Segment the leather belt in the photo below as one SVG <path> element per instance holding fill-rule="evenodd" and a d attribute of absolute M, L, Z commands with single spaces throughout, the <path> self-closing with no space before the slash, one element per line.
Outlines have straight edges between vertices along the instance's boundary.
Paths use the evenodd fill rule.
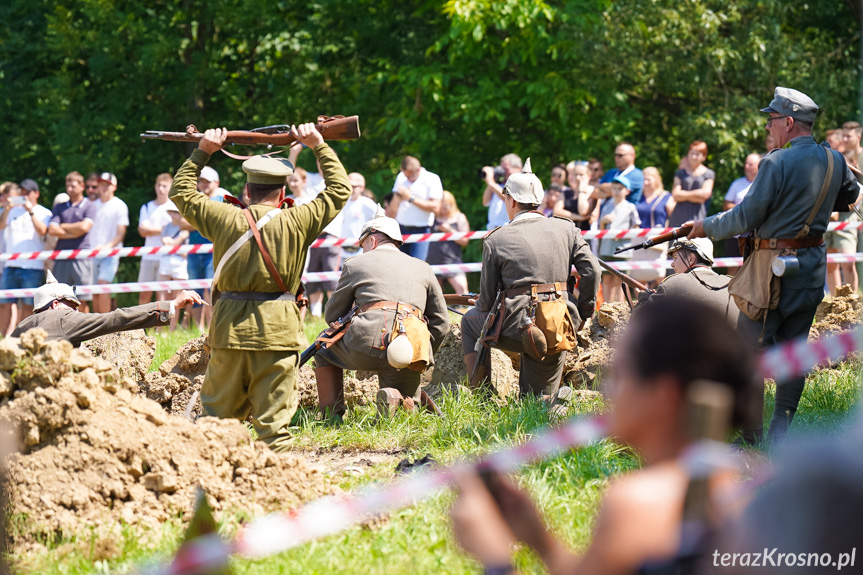
<path fill-rule="evenodd" d="M 755 249 L 802 249 L 820 246 L 824 244 L 823 236 L 814 236 L 816 237 L 799 238 L 789 238 L 779 239 L 757 238 L 755 245 Z"/>
<path fill-rule="evenodd" d="M 567 287 L 566 282 L 554 282 L 556 283 L 542 284 L 532 284 L 527 286 L 516 288 L 507 289 L 505 292 L 505 297 L 514 297 L 529 294 L 535 289 L 536 293 L 547 293 L 559 291 L 562 292 L 567 292 Z"/>
<path fill-rule="evenodd" d="M 246 291 L 224 291 L 219 293 L 219 298 L 226 300 L 255 301 L 290 301 L 297 302 L 296 297 L 293 293 Z"/>
<path fill-rule="evenodd" d="M 416 307 L 408 303 L 393 301 L 381 301 L 367 304 L 360 306 L 356 313 L 360 314 L 368 311 L 375 310 L 396 311 L 400 309 L 413 315 L 420 319 L 423 319 L 423 312 Z"/>

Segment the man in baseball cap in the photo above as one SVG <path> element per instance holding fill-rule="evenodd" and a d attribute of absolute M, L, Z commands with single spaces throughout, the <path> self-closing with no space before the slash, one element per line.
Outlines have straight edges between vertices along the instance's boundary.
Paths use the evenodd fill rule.
<path fill-rule="evenodd" d="M 572 395 L 569 388 L 558 389 L 568 349 L 574 349 L 575 330 L 593 314 L 601 275 L 599 268 L 579 230 L 571 220 L 556 217 L 548 218 L 536 210 L 544 197 L 544 188 L 538 177 L 532 173 L 529 158 L 520 172 L 509 176 L 503 191 L 506 210 L 511 223 L 491 231 L 483 242 L 483 261 L 480 293 L 475 307 L 466 313 L 461 324 L 467 374 L 476 373 L 470 385 L 475 388 L 491 375 L 490 355 L 483 351 L 484 357 L 475 370 L 481 345 L 485 347 L 487 337 L 497 347 L 521 354 L 520 395 L 533 394 L 555 399 L 552 405 L 555 413 L 564 413 L 567 407 L 557 408 Z M 544 308 L 554 307 L 558 313 L 559 333 L 549 334 L 535 328 L 537 323 L 534 311 L 540 301 Z M 501 289 L 505 303 L 503 316 L 495 319 L 499 336 L 481 331 Z M 573 264 L 581 277 L 577 302 L 568 285 Z"/>
<path fill-rule="evenodd" d="M 167 325 L 177 310 L 202 301 L 196 293 L 189 291 L 182 291 L 174 300 L 158 302 L 127 308 L 121 308 L 111 312 L 102 314 L 77 312 L 80 302 L 74 288 L 67 284 L 57 282 L 52 273 L 48 270 L 46 283 L 35 290 L 34 298 L 34 314 L 23 320 L 12 333 L 12 337 L 18 337 L 30 329 L 41 328 L 47 332 L 49 340 L 65 339 L 77 347 L 84 341 L 111 333 Z"/>

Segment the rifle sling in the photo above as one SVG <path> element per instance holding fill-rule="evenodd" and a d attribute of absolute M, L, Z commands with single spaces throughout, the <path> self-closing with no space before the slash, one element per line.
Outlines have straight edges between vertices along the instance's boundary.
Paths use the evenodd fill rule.
<path fill-rule="evenodd" d="M 817 214 L 825 200 L 829 191 L 834 169 L 834 157 L 829 148 L 823 148 L 828 157 L 827 169 L 823 183 L 818 197 L 809 214 L 801 231 L 795 237 L 795 239 L 806 238 L 809 234 L 811 226 Z"/>
<path fill-rule="evenodd" d="M 267 268 L 272 278 L 282 293 L 288 293 L 289 291 L 276 268 L 269 253 L 263 243 L 260 232 L 252 215 L 249 208 L 245 206 L 242 211 L 248 222 L 254 238 L 258 246 Z"/>

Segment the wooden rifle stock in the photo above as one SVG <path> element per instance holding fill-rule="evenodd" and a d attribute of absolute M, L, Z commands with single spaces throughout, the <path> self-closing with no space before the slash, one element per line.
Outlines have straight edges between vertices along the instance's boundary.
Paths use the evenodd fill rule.
<path fill-rule="evenodd" d="M 479 296 L 479 294 L 466 293 L 468 294 L 444 294 L 444 298 L 445 302 L 449 305 L 456 305 L 471 306 L 475 304 L 470 300 L 476 300 Z"/>
<path fill-rule="evenodd" d="M 615 250 L 615 255 L 632 249 L 646 249 L 656 245 L 674 240 L 683 237 L 687 236 L 692 229 L 691 225 L 684 225 L 664 234 L 661 234 L 648 239 L 644 242 L 620 247 Z"/>
<path fill-rule="evenodd" d="M 597 258 L 598 263 L 605 269 L 617 277 L 626 284 L 640 291 L 652 292 L 654 291 L 644 284 L 625 274 L 612 267 L 612 266 Z"/>
<path fill-rule="evenodd" d="M 298 368 L 304 365 L 319 351 L 336 342 L 341 339 L 351 323 L 359 308 L 355 306 L 344 316 L 329 325 L 329 327 L 322 331 L 311 345 L 305 350 L 301 354 Z"/>
<path fill-rule="evenodd" d="M 288 125 L 279 125 L 249 130 L 228 130 L 226 144 L 280 146 L 287 146 L 293 144 L 296 140 Z M 355 140 L 361 136 L 358 115 L 346 117 L 340 116 L 331 117 L 319 116 L 316 127 L 325 140 Z M 203 137 L 203 133 L 199 132 L 194 125 L 189 125 L 185 132 L 148 131 L 141 134 L 142 141 L 149 140 L 159 140 L 183 142 L 199 142 Z"/>

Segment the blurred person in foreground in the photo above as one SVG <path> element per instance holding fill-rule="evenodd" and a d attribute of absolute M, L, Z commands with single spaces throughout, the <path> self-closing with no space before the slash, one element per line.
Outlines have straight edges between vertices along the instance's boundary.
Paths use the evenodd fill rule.
<path fill-rule="evenodd" d="M 458 480 L 459 494 L 451 512 L 454 535 L 459 544 L 485 566 L 487 573 L 506 574 L 515 572 L 512 559 L 514 543 L 519 542 L 535 551 L 551 575 L 586 573 L 636 574 L 649 565 L 674 565 L 679 558 L 684 506 L 690 484 L 690 473 L 681 459 L 695 440 L 689 428 L 687 395 L 694 383 L 704 379 L 724 387 L 733 398 L 732 426 L 745 419 L 756 382 L 757 365 L 752 351 L 718 312 L 702 304 L 683 299 L 662 301 L 633 317 L 615 352 L 608 390 L 612 408 L 608 416 L 609 434 L 616 440 L 635 449 L 644 467 L 613 480 L 605 491 L 594 526 L 591 544 L 583 553 L 576 553 L 551 533 L 531 498 L 510 479 L 495 475 L 488 479 L 492 492 L 474 472 L 464 473 Z M 738 512 L 739 506 L 731 496 L 737 487 L 737 474 L 727 471 L 713 474 L 708 483 L 707 508 L 713 521 L 721 522 Z"/>

